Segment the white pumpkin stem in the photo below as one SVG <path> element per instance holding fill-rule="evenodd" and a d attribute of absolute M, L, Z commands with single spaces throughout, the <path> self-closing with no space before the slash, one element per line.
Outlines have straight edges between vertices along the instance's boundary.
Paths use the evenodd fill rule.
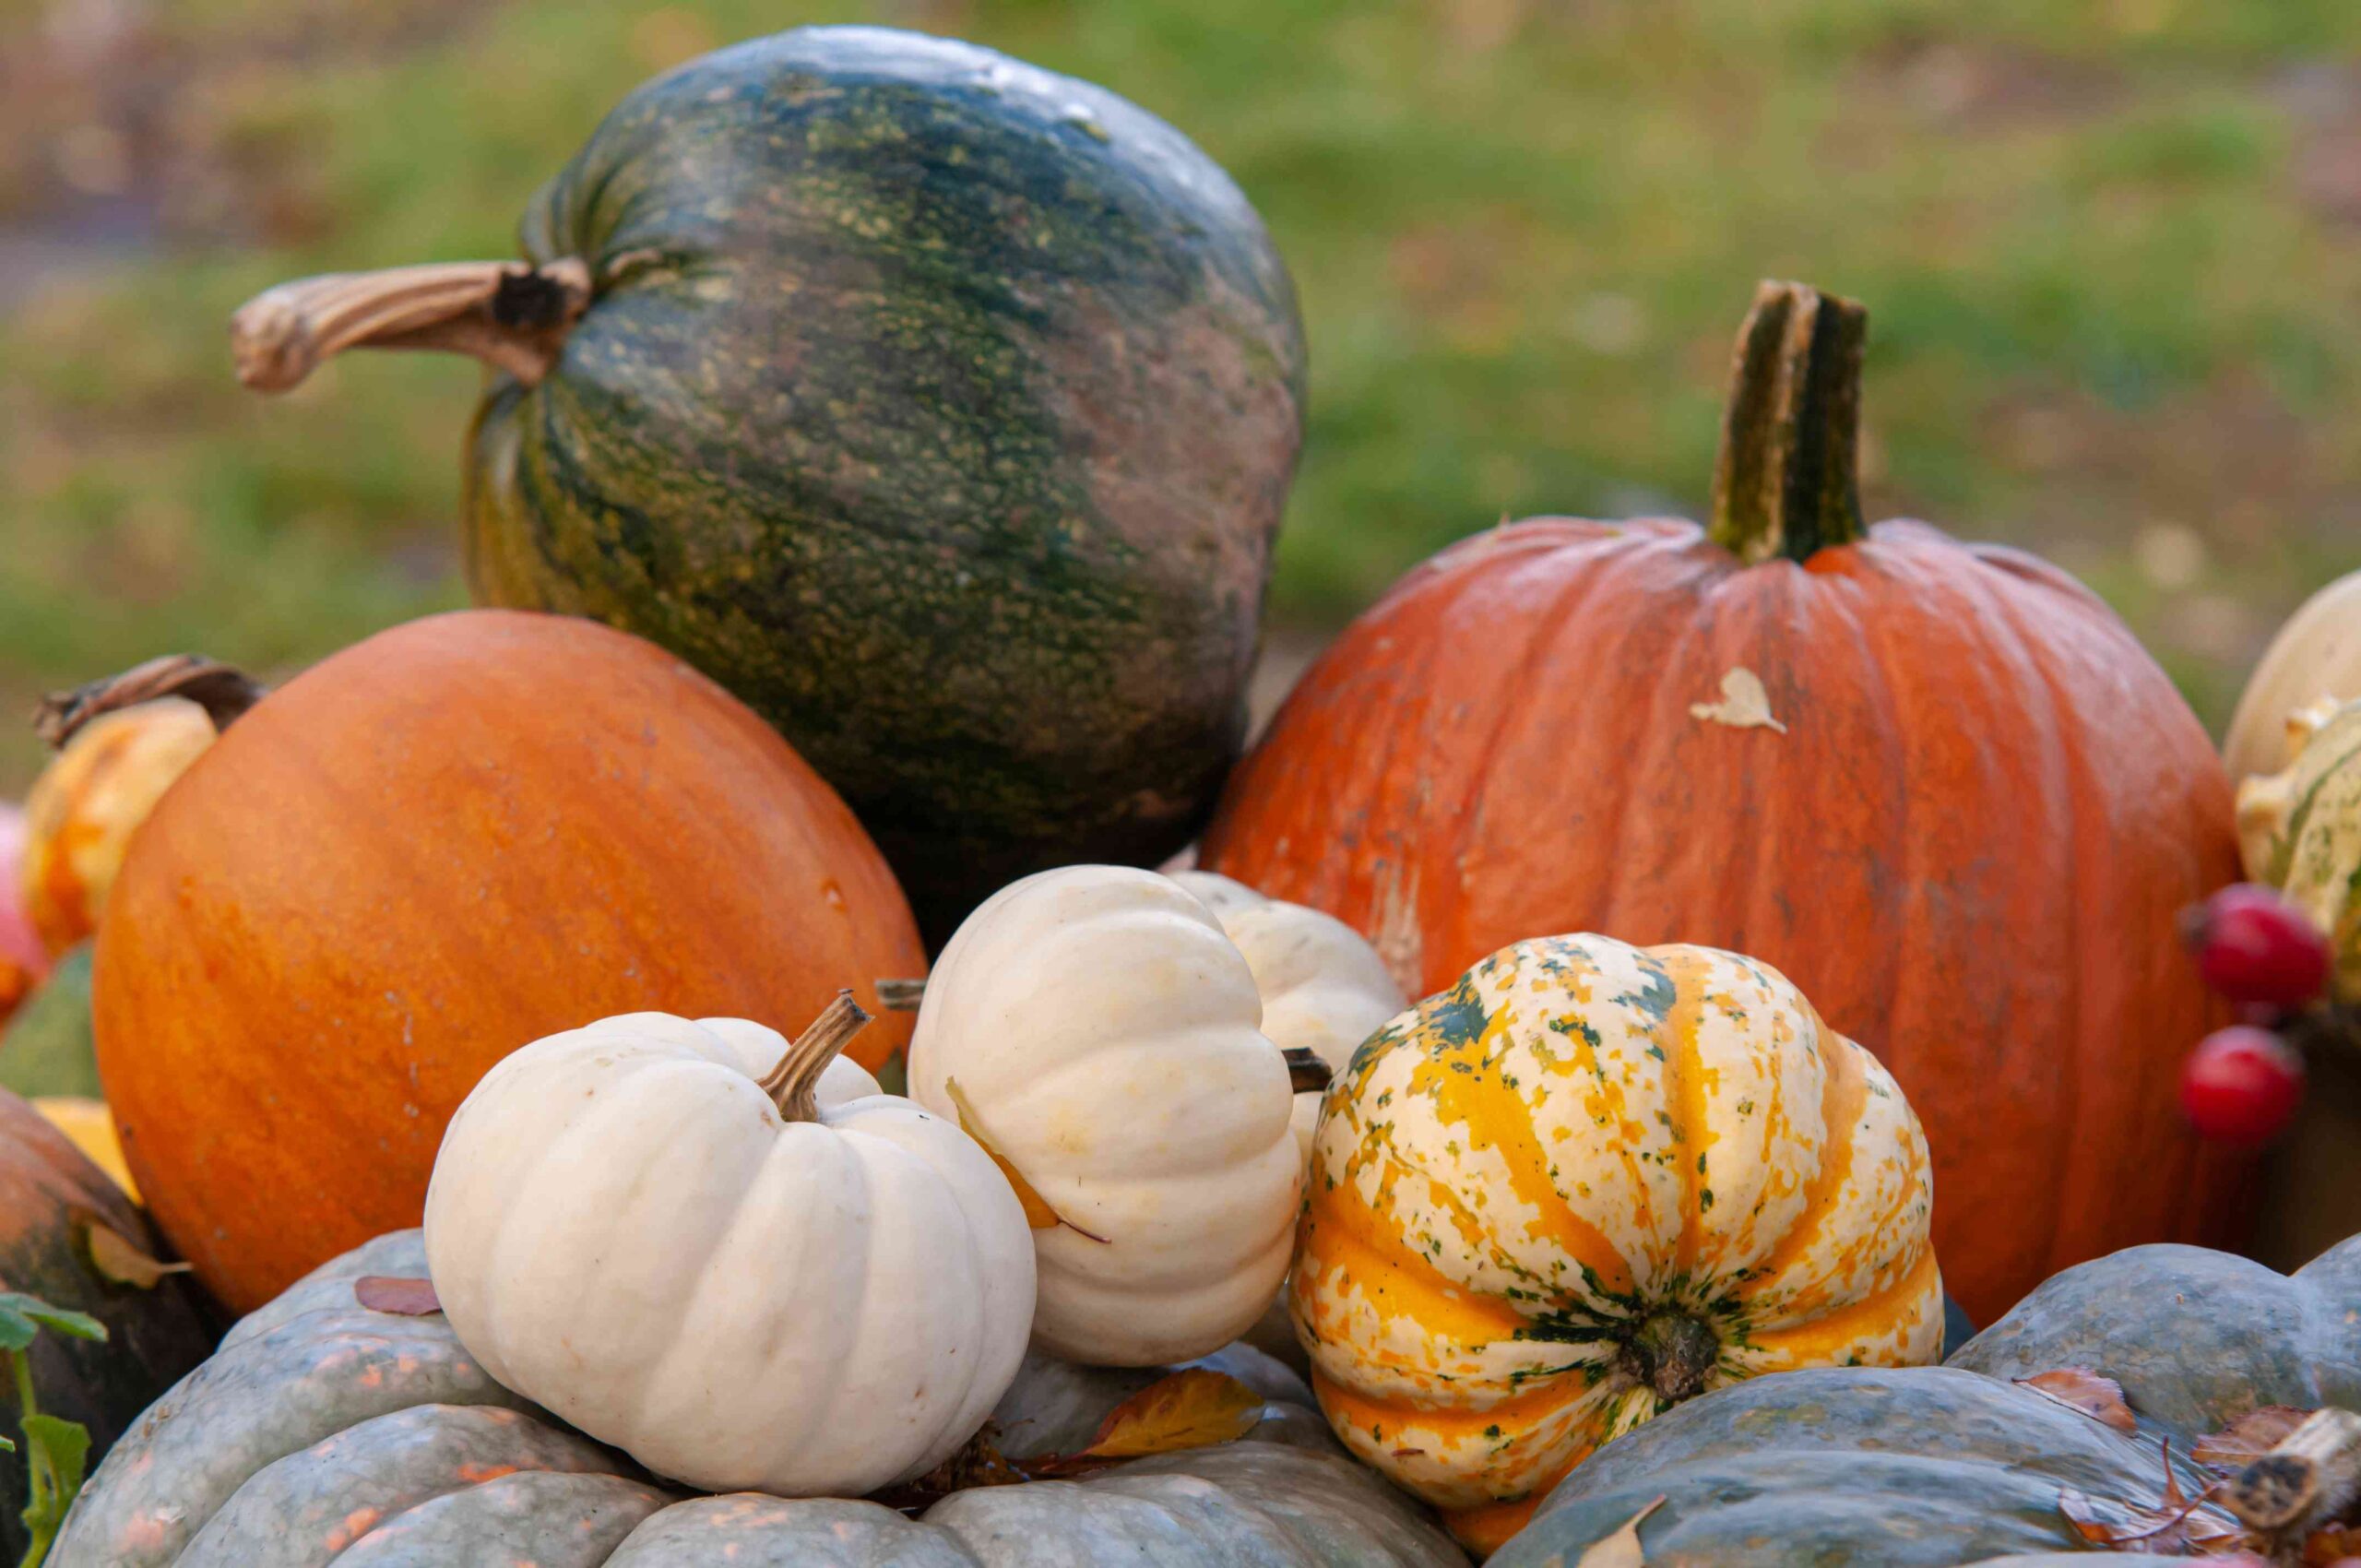
<path fill-rule="evenodd" d="M 320 275 L 279 285 L 249 300 L 231 318 L 231 343 L 237 375 L 249 389 L 268 392 L 290 390 L 329 357 L 351 348 L 430 350 L 469 353 L 528 386 L 538 385 L 553 366 L 569 331 L 587 308 L 593 292 L 589 267 L 579 258 L 566 257 L 538 267 L 518 261 L 429 264 L 372 272 Z"/>
<path fill-rule="evenodd" d="M 45 696 L 35 709 L 35 733 L 52 748 L 63 748 L 81 729 L 103 715 L 160 699 L 177 696 L 194 702 L 205 711 L 218 733 L 262 700 L 267 689 L 235 668 L 199 655 L 181 654 L 153 659 L 124 672 Z"/>
<path fill-rule="evenodd" d="M 841 991 L 817 1018 L 791 1041 L 777 1063 L 758 1082 L 786 1122 L 817 1121 L 816 1086 L 825 1068 L 872 1017 L 857 1004 L 848 989 Z"/>

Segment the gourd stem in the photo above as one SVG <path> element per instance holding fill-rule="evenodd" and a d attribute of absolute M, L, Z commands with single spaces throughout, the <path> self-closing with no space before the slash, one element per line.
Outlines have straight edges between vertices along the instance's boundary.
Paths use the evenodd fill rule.
<path fill-rule="evenodd" d="M 45 696 L 35 708 L 35 733 L 52 748 L 62 748 L 84 727 L 103 715 L 158 699 L 177 696 L 194 702 L 204 710 L 219 733 L 264 698 L 267 689 L 237 669 L 201 655 L 179 654 L 151 659 L 124 672 Z"/>
<path fill-rule="evenodd" d="M 1309 1046 L 1284 1049 L 1282 1055 L 1288 1069 L 1291 1091 L 1297 1093 L 1323 1092 L 1334 1076 L 1332 1068 Z"/>
<path fill-rule="evenodd" d="M 2228 1511 L 2253 1528 L 2285 1535 L 2298 1533 L 2345 1515 L 2361 1493 L 2361 1414 L 2332 1407 L 2316 1410 L 2270 1451 L 2248 1464 L 2224 1486 L 2221 1501 Z"/>
<path fill-rule="evenodd" d="M 784 1120 L 791 1123 L 817 1121 L 816 1085 L 827 1065 L 872 1017 L 854 1001 L 851 991 L 843 990 L 799 1037 L 792 1040 L 777 1063 L 759 1081 Z"/>
<path fill-rule="evenodd" d="M 274 393 L 293 388 L 327 358 L 351 348 L 431 350 L 469 353 L 529 386 L 537 385 L 553 365 L 568 333 L 591 302 L 591 274 L 583 260 L 569 256 L 538 267 L 516 261 L 432 264 L 362 273 L 320 275 L 275 286 L 244 303 L 231 317 L 231 344 L 237 375 L 249 389 Z"/>
<path fill-rule="evenodd" d="M 1714 484 L 1709 533 L 1749 565 L 1781 557 L 1802 564 L 1822 549 L 1857 540 L 1867 534 L 1857 491 L 1861 364 L 1866 342 L 1866 313 L 1860 305 L 1798 283 L 1763 281 L 1738 337 Z"/>
<path fill-rule="evenodd" d="M 1644 1318 L 1622 1346 L 1622 1370 L 1667 1402 L 1679 1402 L 1701 1393 L 1718 1361 L 1721 1344 L 1710 1327 L 1685 1313 L 1663 1310 Z"/>

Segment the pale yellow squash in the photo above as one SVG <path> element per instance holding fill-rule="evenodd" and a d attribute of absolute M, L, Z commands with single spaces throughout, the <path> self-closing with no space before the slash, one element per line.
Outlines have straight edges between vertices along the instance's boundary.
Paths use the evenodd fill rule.
<path fill-rule="evenodd" d="M 2292 715 L 2326 699 L 2339 703 L 2361 697 L 2361 570 L 2331 582 L 2313 595 L 2280 629 L 2249 677 L 2226 733 L 2223 753 L 2234 785 L 2251 776 L 2276 773 L 2294 760 L 2285 728 Z"/>

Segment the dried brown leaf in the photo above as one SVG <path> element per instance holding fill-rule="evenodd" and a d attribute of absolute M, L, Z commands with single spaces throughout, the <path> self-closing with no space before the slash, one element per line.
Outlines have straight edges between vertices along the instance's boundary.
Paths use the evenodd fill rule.
<path fill-rule="evenodd" d="M 89 1260 L 95 1271 L 109 1281 L 151 1290 L 167 1276 L 188 1272 L 194 1266 L 184 1262 L 165 1263 L 150 1254 L 141 1246 L 106 1225 L 93 1221 L 87 1226 L 86 1240 Z"/>
<path fill-rule="evenodd" d="M 989 1420 L 969 1441 L 932 1470 L 917 1479 L 872 1494 L 871 1500 L 916 1516 L 952 1493 L 978 1487 L 1021 1484 L 1034 1479 L 1003 1455 L 998 1445 L 1000 1427 Z"/>
<path fill-rule="evenodd" d="M 365 1309 L 396 1315 L 417 1316 L 432 1315 L 443 1310 L 431 1280 L 423 1277 L 367 1276 L 355 1279 L 354 1293 L 358 1303 Z"/>
<path fill-rule="evenodd" d="M 2087 1416 L 2118 1431 L 2129 1434 L 2136 1431 L 2136 1420 L 2124 1397 L 2119 1384 L 2087 1368 L 2067 1367 L 2013 1380 L 2016 1384 Z"/>
<path fill-rule="evenodd" d="M 2213 1555 L 2244 1550 L 2253 1542 L 2248 1530 L 2200 1500 L 2145 1503 L 2100 1499 L 2069 1489 L 2060 1493 L 2059 1510 L 2079 1536 L 2088 1544 L 2116 1552 L 2160 1555 Z"/>
<path fill-rule="evenodd" d="M 2160 1444 L 2160 1458 L 2164 1475 L 2162 1495 L 2155 1503 L 2094 1498 L 2069 1488 L 2060 1493 L 2059 1510 L 2084 1542 L 2115 1552 L 2159 1555 L 2216 1556 L 2241 1553 L 2260 1543 L 2243 1524 L 2212 1503 L 2213 1486 L 2190 1498 L 2183 1491 L 2172 1465 L 2170 1439 Z"/>
<path fill-rule="evenodd" d="M 1161 1378 L 1118 1405 L 1103 1420 L 1091 1443 L 1075 1454 L 1029 1461 L 1026 1467 L 1034 1476 L 1073 1475 L 1133 1458 L 1228 1443 L 1244 1436 L 1260 1420 L 1264 1400 L 1258 1392 L 1233 1376 L 1205 1368 L 1188 1368 Z"/>
<path fill-rule="evenodd" d="M 1643 1550 L 1638 1535 L 1639 1526 L 1666 1503 L 1666 1497 L 1658 1496 L 1641 1509 L 1615 1531 L 1593 1543 L 1575 1562 L 1574 1568 L 1645 1568 Z"/>
<path fill-rule="evenodd" d="M 2301 1560 L 2308 1568 L 2342 1568 L 2343 1564 L 2361 1561 L 2361 1526 L 2333 1524 L 2313 1531 L 2305 1540 Z"/>
<path fill-rule="evenodd" d="M 1714 703 L 1693 703 L 1689 709 L 1692 719 L 1733 728 L 1766 728 L 1784 735 L 1787 727 L 1772 714 L 1764 683 L 1756 672 L 1741 665 L 1726 671 L 1719 683 L 1721 699 Z"/>
<path fill-rule="evenodd" d="M 1017 1196 L 1031 1229 L 1044 1229 L 1063 1226 L 1094 1241 L 1105 1243 L 1108 1239 L 1082 1229 L 1060 1214 L 1003 1154 L 984 1132 L 969 1100 L 955 1078 L 945 1078 L 944 1089 L 956 1113 L 958 1127 L 993 1160 Z"/>
<path fill-rule="evenodd" d="M 2226 1473 L 2235 1472 L 2268 1453 L 2314 1412 L 2309 1410 L 2276 1405 L 2260 1408 L 2236 1420 L 2227 1428 L 2200 1439 L 2191 1450 L 2193 1457 L 2209 1467 Z"/>

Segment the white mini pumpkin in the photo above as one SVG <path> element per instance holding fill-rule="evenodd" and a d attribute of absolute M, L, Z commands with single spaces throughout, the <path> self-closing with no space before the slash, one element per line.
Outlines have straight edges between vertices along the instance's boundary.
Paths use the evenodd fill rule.
<path fill-rule="evenodd" d="M 1164 876 L 1126 867 L 1078 866 L 1040 873 L 1004 888 L 974 911 L 944 949 L 927 983 L 908 1060 L 912 1097 L 976 1134 L 1032 1194 L 1039 1292 L 1033 1334 L 1040 1348 L 1069 1360 L 1109 1366 L 1164 1364 L 1203 1355 L 1232 1340 L 1262 1313 L 1287 1269 L 1304 1162 L 1289 1127 L 1292 1096 L 1281 1051 L 1258 1030 L 1262 1006 L 1252 970 L 1204 905 Z"/>
<path fill-rule="evenodd" d="M 1169 873 L 1171 879 L 1208 906 L 1248 963 L 1263 1004 L 1261 1031 L 1283 1051 L 1310 1050 L 1333 1072 L 1343 1072 L 1358 1044 L 1408 1005 L 1402 991 L 1373 947 L 1353 928 L 1320 910 L 1267 897 L 1240 883 L 1214 873 L 1191 870 Z M 1322 1099 L 1319 1090 L 1297 1093 L 1291 1123 L 1308 1160 Z"/>
<path fill-rule="evenodd" d="M 425 1247 L 438 1298 L 459 1340 L 496 1380 L 661 1474 L 709 1491 L 758 1490 L 783 1496 L 856 1495 L 927 1472 L 971 1437 L 1014 1376 L 1026 1345 L 1035 1293 L 1032 1247 L 1022 1206 L 988 1155 L 954 1125 L 879 1089 L 874 1077 L 835 1054 L 865 1019 L 847 994 L 794 1042 L 747 1020 L 626 1015 L 537 1041 L 495 1065 L 457 1111 L 439 1151 L 425 1209 Z"/>

